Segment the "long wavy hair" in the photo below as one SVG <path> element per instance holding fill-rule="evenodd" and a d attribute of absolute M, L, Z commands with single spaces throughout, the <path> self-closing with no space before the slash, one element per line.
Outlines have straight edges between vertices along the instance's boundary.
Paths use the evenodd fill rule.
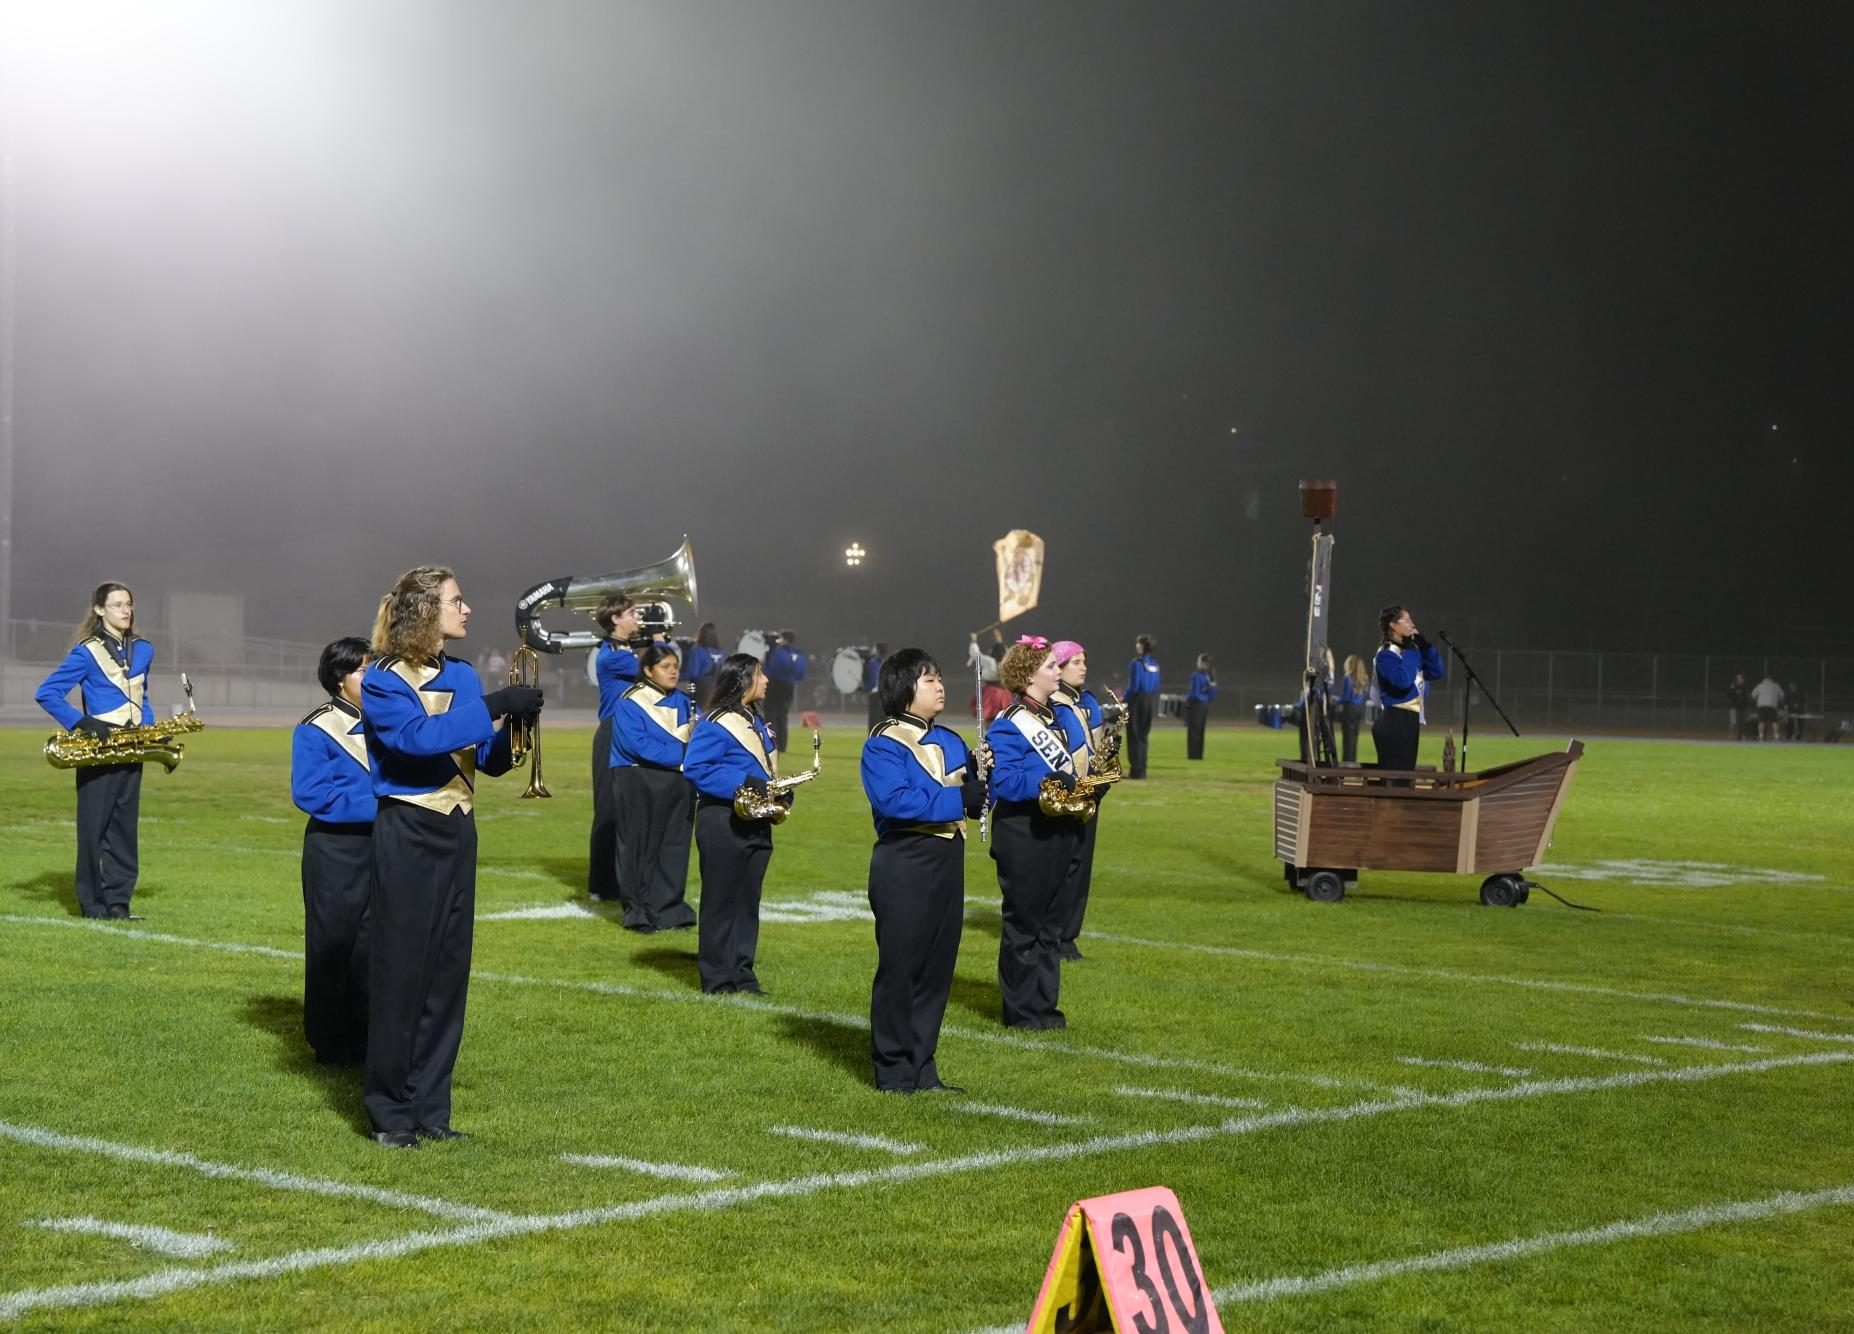
<path fill-rule="evenodd" d="M 444 643 L 439 621 L 441 606 L 439 590 L 446 581 L 456 578 L 452 569 L 438 565 L 412 568 L 402 574 L 388 593 L 381 598 L 371 637 L 371 650 L 376 658 L 395 655 L 418 661 L 432 661 L 440 656 Z"/>
<path fill-rule="evenodd" d="M 133 593 L 126 585 L 115 582 L 104 582 L 97 587 L 83 617 L 77 625 L 70 647 L 74 647 L 90 637 L 106 632 L 107 626 L 96 609 L 102 606 L 111 594 L 118 592 L 127 593 L 133 602 Z M 132 638 L 134 631 L 134 620 L 132 613 L 129 634 Z"/>
<path fill-rule="evenodd" d="M 736 653 L 725 658 L 715 676 L 706 717 L 713 718 L 728 710 L 745 707 L 748 711 L 757 715 L 757 705 L 749 706 L 743 705 L 744 696 L 751 687 L 756 673 L 760 666 L 760 659 L 748 654 Z"/>

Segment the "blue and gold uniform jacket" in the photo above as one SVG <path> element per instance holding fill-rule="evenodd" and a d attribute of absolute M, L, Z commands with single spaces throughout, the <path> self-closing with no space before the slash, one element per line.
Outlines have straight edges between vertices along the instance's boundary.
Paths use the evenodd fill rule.
<path fill-rule="evenodd" d="M 291 785 L 293 803 L 306 814 L 322 822 L 341 824 L 372 823 L 378 804 L 373 789 L 364 728 L 359 710 L 337 696 L 310 713 L 293 729 Z"/>
<path fill-rule="evenodd" d="M 804 680 L 807 674 L 808 658 L 801 650 L 785 645 L 777 645 L 769 650 L 764 666 L 765 673 L 770 681 L 795 684 Z"/>
<path fill-rule="evenodd" d="M 1051 710 L 1059 723 L 1077 772 L 1085 775 L 1093 757 L 1101 715 L 1099 706 L 1089 692 L 1072 693 L 1067 686 L 1059 686 L 1050 699 Z"/>
<path fill-rule="evenodd" d="M 638 657 L 633 651 L 618 641 L 608 639 L 599 643 L 595 664 L 600 697 L 599 716 L 601 722 L 614 719 L 620 701 L 628 689 L 637 682 L 640 672 Z"/>
<path fill-rule="evenodd" d="M 35 693 L 35 700 L 68 732 L 85 715 L 116 726 L 128 724 L 150 725 L 154 720 L 153 704 L 148 697 L 148 675 L 154 659 L 154 646 L 132 634 L 125 643 L 104 631 L 88 637 L 72 648 L 61 664 L 50 673 Z M 66 696 L 76 686 L 84 705 L 81 711 L 72 707 Z"/>
<path fill-rule="evenodd" d="M 472 812 L 476 772 L 500 775 L 511 767 L 508 729 L 496 729 L 483 702 L 483 692 L 475 669 L 467 662 L 441 653 L 436 661 L 416 662 L 394 655 L 372 661 L 362 679 L 362 713 L 376 799 L 392 798 L 444 814 L 457 810 Z"/>
<path fill-rule="evenodd" d="M 687 655 L 687 661 L 683 676 L 685 680 L 699 683 L 706 680 L 716 672 L 727 655 L 721 650 L 697 643 L 690 646 Z"/>
<path fill-rule="evenodd" d="M 1132 659 L 1129 665 L 1128 684 L 1124 694 L 1125 699 L 1142 694 L 1159 695 L 1161 687 L 1161 677 L 1159 664 L 1151 653 Z"/>
<path fill-rule="evenodd" d="M 955 732 L 906 713 L 886 719 L 873 728 L 861 754 L 861 776 L 878 838 L 893 833 L 919 833 L 947 839 L 965 837 L 964 821 L 982 799 L 982 785 L 967 783 L 968 748 Z"/>
<path fill-rule="evenodd" d="M 1386 708 L 1399 708 L 1423 713 L 1429 682 L 1443 680 L 1447 666 L 1434 646 L 1425 644 L 1420 650 L 1413 644 L 1398 645 L 1384 644 L 1376 654 L 1375 667 L 1381 703 Z"/>
<path fill-rule="evenodd" d="M 667 691 L 647 680 L 634 685 L 623 695 L 614 718 L 609 764 L 613 768 L 639 766 L 680 771 L 692 725 L 692 704 L 682 691 Z"/>
<path fill-rule="evenodd" d="M 1192 676 L 1187 700 L 1207 703 L 1215 700 L 1217 693 L 1217 686 L 1209 672 L 1197 671 Z"/>
<path fill-rule="evenodd" d="M 985 737 L 994 757 L 991 778 L 992 795 L 1001 801 L 1035 801 L 1042 781 L 1052 773 L 1076 774 L 1076 769 L 1061 722 L 1051 710 L 1022 696 L 998 715 L 988 727 Z"/>
<path fill-rule="evenodd" d="M 770 728 L 757 714 L 741 707 L 701 717 L 693 726 L 683 762 L 684 774 L 700 795 L 730 802 L 740 787 L 751 779 L 770 780 L 774 775 L 774 744 Z"/>

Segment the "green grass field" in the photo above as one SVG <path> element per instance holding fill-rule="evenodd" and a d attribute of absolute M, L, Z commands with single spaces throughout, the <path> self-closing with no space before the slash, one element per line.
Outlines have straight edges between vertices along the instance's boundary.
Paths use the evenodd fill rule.
<path fill-rule="evenodd" d="M 1065 1033 L 1017 1034 L 996 1024 L 997 884 L 976 839 L 969 850 L 965 936 L 939 1066 L 967 1095 L 881 1098 L 868 1083 L 865 1017 L 875 946 L 862 890 L 871 835 L 856 775 L 857 733 L 827 733 L 824 771 L 775 838 L 759 971 L 769 996 L 704 998 L 695 985 L 692 933 L 640 939 L 583 906 L 589 733 L 548 729 L 550 803 L 519 802 L 517 778 L 484 783 L 475 968 L 454 1115 L 475 1140 L 394 1154 L 364 1139 L 356 1074 L 315 1067 L 300 1036 L 300 818 L 288 802 L 288 731 L 213 729 L 192 740 L 180 771 L 145 778 L 138 924 L 84 923 L 71 896 L 71 780 L 39 757 L 43 730 L 0 731 L 0 1315 L 36 1327 L 837 1329 L 967 1331 L 1024 1322 L 1069 1203 L 1151 1184 L 1177 1192 L 1228 1329 L 1854 1329 L 1854 1001 L 1849 750 L 1596 740 L 1589 746 L 1540 880 L 1601 913 L 1572 912 L 1540 894 L 1516 910 L 1482 908 L 1470 877 L 1367 872 L 1344 904 L 1313 904 L 1287 890 L 1271 853 L 1268 799 L 1280 734 L 1218 728 L 1206 763 L 1186 764 L 1180 730 L 1157 734 L 1151 782 L 1123 786 L 1107 805 L 1083 961 L 1064 970 Z M 1557 748 L 1562 742 L 1475 740 L 1477 765 Z M 779 1128 L 871 1137 L 883 1144 L 798 1139 Z M 117 1236 L 66 1219 L 144 1229 Z"/>

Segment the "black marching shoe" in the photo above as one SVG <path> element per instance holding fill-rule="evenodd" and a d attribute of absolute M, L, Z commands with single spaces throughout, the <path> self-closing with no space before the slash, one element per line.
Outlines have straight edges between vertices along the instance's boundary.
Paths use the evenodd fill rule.
<path fill-rule="evenodd" d="M 435 1141 L 469 1140 L 474 1137 L 468 1133 L 456 1130 L 448 1126 L 439 1127 L 419 1127 L 414 1133 L 417 1139 Z"/>
<path fill-rule="evenodd" d="M 967 1090 L 961 1086 L 954 1085 L 942 1082 L 936 1082 L 931 1084 L 921 1085 L 918 1091 L 929 1093 L 936 1092 L 940 1093 L 965 1094 Z"/>
<path fill-rule="evenodd" d="M 416 1149 L 420 1147 L 417 1135 L 412 1131 L 378 1131 L 373 1133 L 372 1138 L 376 1144 L 392 1149 Z"/>

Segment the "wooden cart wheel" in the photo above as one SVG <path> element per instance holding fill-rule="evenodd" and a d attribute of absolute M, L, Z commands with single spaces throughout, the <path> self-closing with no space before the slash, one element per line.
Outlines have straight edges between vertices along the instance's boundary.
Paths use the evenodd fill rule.
<path fill-rule="evenodd" d="M 1305 887 L 1305 893 L 1310 900 L 1322 902 L 1337 902 L 1343 899 L 1345 892 L 1344 880 L 1337 872 L 1330 870 L 1316 870 L 1308 876 Z"/>
<path fill-rule="evenodd" d="M 1508 874 L 1489 876 L 1481 885 L 1480 896 L 1481 902 L 1487 906 L 1511 908 L 1524 901 L 1526 894 L 1521 876 Z"/>

